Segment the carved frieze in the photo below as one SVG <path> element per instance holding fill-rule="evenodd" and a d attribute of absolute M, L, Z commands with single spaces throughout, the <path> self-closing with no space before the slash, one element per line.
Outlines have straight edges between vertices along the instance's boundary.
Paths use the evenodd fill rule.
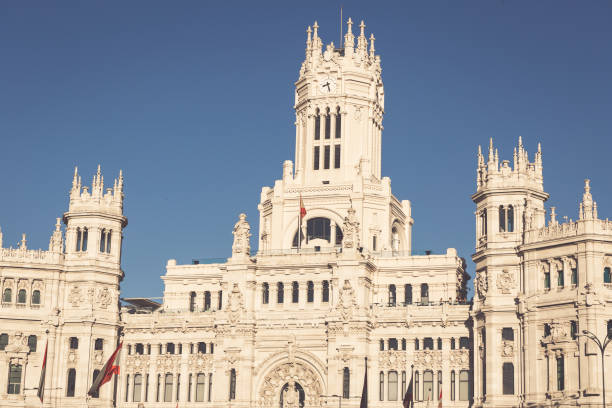
<path fill-rule="evenodd" d="M 426 368 L 434 368 L 441 367 L 442 361 L 442 356 L 441 351 L 435 350 L 423 350 L 415 353 L 415 365 L 419 367 Z"/>
<path fill-rule="evenodd" d="M 406 352 L 404 351 L 389 350 L 379 352 L 379 368 L 382 370 L 386 370 L 390 369 L 397 370 L 404 370 L 406 367 Z"/>

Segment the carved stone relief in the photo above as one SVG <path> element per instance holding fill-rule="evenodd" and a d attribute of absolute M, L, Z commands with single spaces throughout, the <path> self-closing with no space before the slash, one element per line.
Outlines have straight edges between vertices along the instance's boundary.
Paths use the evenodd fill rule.
<path fill-rule="evenodd" d="M 516 284 L 515 283 L 514 273 L 507 270 L 504 270 L 498 274 L 497 279 L 497 287 L 503 294 L 507 294 L 511 293 L 511 290 L 515 288 Z"/>
<path fill-rule="evenodd" d="M 281 390 L 285 384 L 294 382 L 298 384 L 303 388 L 305 396 L 305 406 L 320 406 L 320 397 L 323 392 L 321 384 L 316 374 L 308 367 L 299 361 L 294 363 L 285 363 L 272 369 L 264 379 L 263 384 L 259 393 L 260 396 L 259 407 L 277 407 L 279 403 Z"/>

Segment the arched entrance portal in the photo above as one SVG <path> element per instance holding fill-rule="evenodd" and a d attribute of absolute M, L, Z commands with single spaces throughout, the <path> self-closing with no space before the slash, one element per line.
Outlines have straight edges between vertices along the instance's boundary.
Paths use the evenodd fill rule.
<path fill-rule="evenodd" d="M 264 378 L 259 393 L 258 406 L 269 408 L 320 408 L 322 405 L 321 395 L 323 394 L 323 389 L 319 375 L 315 373 L 313 369 L 306 364 L 300 361 L 293 362 L 285 362 L 270 369 Z"/>
<path fill-rule="evenodd" d="M 280 401 L 279 408 L 304 408 L 305 400 L 305 393 L 303 389 L 300 384 L 295 382 L 292 380 L 288 383 L 287 383 L 282 387 L 280 395 Z"/>

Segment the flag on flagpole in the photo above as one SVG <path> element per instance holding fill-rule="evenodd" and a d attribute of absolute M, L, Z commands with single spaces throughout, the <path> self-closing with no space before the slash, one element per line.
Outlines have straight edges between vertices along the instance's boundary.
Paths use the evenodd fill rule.
<path fill-rule="evenodd" d="M 301 193 L 300 195 L 300 218 L 304 218 L 305 217 L 307 212 L 306 211 L 302 198 Z"/>
<path fill-rule="evenodd" d="M 44 396 L 45 376 L 46 372 L 47 350 L 48 344 L 48 340 L 45 347 L 45 352 L 44 354 L 39 383 L 37 394 L 37 395 L 42 403 L 43 402 Z"/>
<path fill-rule="evenodd" d="M 367 356 L 365 359 L 365 368 L 364 381 L 361 399 L 360 404 L 360 408 L 367 408 L 368 406 L 368 397 L 367 376 Z"/>
<path fill-rule="evenodd" d="M 439 397 L 439 401 L 438 408 L 442 408 L 442 389 L 440 386 Z"/>
<path fill-rule="evenodd" d="M 114 364 L 116 358 L 122 346 L 122 342 L 121 342 L 105 364 L 100 372 L 96 377 L 91 387 L 88 392 L 88 395 L 93 396 L 97 394 L 101 386 L 111 380 L 113 374 L 119 375 L 119 366 Z"/>
<path fill-rule="evenodd" d="M 411 408 L 414 406 L 413 399 L 413 376 L 411 373 L 411 378 L 403 400 L 403 408 Z"/>

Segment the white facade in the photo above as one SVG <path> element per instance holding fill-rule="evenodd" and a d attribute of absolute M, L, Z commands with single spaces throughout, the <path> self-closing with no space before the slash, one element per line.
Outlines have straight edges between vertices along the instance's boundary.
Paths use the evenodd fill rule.
<path fill-rule="evenodd" d="M 443 254 L 412 254 L 411 204 L 392 195 L 390 179 L 381 175 L 381 149 L 384 94 L 379 56 L 374 54 L 374 36 L 366 37 L 363 21 L 355 38 L 350 19 L 342 48 L 323 44 L 316 23 L 307 32 L 306 56 L 296 83 L 296 160 L 283 162 L 282 179 L 262 189 L 259 210 L 258 252 L 250 251 L 250 225 L 242 213 L 233 229 L 232 256 L 226 262 L 179 265 L 172 258 L 167 262 L 162 305 L 143 299 L 128 299 L 130 304 L 118 309 L 122 228 L 128 223 L 122 212 L 123 176 L 106 193 L 99 169 L 89 192 L 75 172 L 68 213 L 64 213 L 66 243 L 58 220 L 48 251 L 27 250 L 25 238 L 18 249 L 0 248 L 0 282 L 3 298 L 0 313 L 0 382 L 1 406 L 40 406 L 36 393 L 45 341 L 49 344 L 44 406 L 197 407 L 290 407 L 359 406 L 367 362 L 369 407 L 398 407 L 413 372 L 417 406 L 435 405 L 441 392 L 443 406 L 548 404 L 552 401 L 597 402 L 598 357 L 568 334 L 570 318 L 601 335 L 610 316 L 611 287 L 603 282 L 602 267 L 612 264 L 612 223 L 597 220 L 596 207 L 587 191 L 578 221 L 560 225 L 553 219 L 545 228 L 541 152 L 531 164 L 520 144 L 512 170 L 491 148 L 488 165 L 479 153 L 477 203 L 476 295 L 473 307 L 465 301 L 468 277 L 463 260 L 452 247 Z M 121 374 L 104 386 L 98 398 L 85 397 L 94 375 L 110 355 L 121 337 L 124 345 L 120 358 Z M 577 266 L 577 284 L 542 288 L 542 274 Z M 552 364 L 559 355 L 565 356 L 565 389 L 555 392 Z M 513 362 L 513 395 L 503 395 L 501 365 Z M 500 204 L 504 215 L 503 232 L 499 226 Z M 300 201 L 307 212 L 300 222 Z M 546 323 L 550 334 L 541 336 Z"/>

